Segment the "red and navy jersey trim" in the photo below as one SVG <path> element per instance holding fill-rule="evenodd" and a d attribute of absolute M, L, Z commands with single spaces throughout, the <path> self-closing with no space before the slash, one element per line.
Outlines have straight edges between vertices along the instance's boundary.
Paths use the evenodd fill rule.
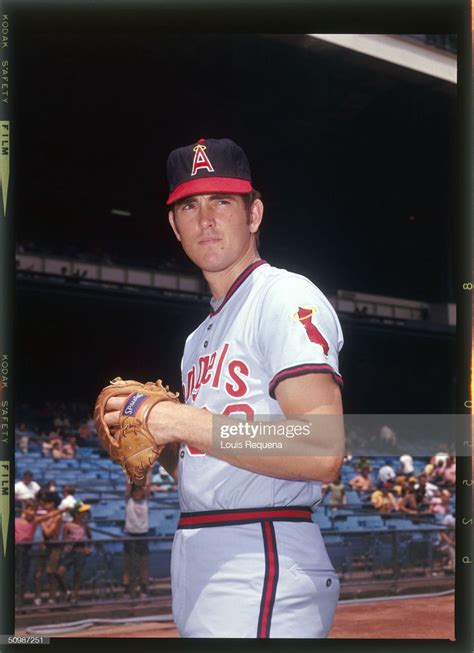
<path fill-rule="evenodd" d="M 272 521 L 263 521 L 261 525 L 262 529 L 265 558 L 265 571 L 257 631 L 257 639 L 270 638 L 270 633 L 271 623 L 279 575 L 279 561 L 274 526 Z"/>
<path fill-rule="evenodd" d="M 279 507 L 223 510 L 191 512 L 185 512 L 181 513 L 178 525 L 178 529 L 185 529 L 234 525 L 256 523 L 267 521 L 277 521 L 312 522 L 312 511 L 311 507 L 305 506 L 291 506 L 289 507 Z"/>
<path fill-rule="evenodd" d="M 233 283 L 227 292 L 222 302 L 218 308 L 213 312 L 211 312 L 210 317 L 213 317 L 219 313 L 232 296 L 249 276 L 253 271 L 262 265 L 269 264 L 264 260 L 258 260 L 246 268 L 237 278 Z"/>
<path fill-rule="evenodd" d="M 275 390 L 278 384 L 282 381 L 289 378 L 301 376 L 314 373 L 327 373 L 332 374 L 334 379 L 342 389 L 344 385 L 341 375 L 335 372 L 331 366 L 327 364 L 317 364 L 310 363 L 306 364 L 301 364 L 284 369 L 277 373 L 269 383 L 269 393 L 272 398 L 275 399 Z"/>

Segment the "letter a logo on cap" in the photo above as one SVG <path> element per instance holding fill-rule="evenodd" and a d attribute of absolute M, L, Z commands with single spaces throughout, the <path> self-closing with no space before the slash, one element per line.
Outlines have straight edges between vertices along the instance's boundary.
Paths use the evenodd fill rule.
<path fill-rule="evenodd" d="M 199 171 L 197 170 L 206 169 L 210 172 L 214 172 L 214 169 L 211 164 L 208 157 L 205 152 L 206 146 L 200 143 L 199 143 L 192 149 L 195 153 L 193 161 L 191 176 L 193 176 Z"/>

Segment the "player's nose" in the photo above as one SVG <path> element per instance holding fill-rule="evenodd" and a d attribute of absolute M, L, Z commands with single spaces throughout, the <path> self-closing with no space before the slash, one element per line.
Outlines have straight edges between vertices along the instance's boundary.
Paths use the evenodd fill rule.
<path fill-rule="evenodd" d="M 215 217 L 212 208 L 205 204 L 201 204 L 199 211 L 198 222 L 201 229 L 204 229 L 210 226 L 215 226 Z"/>

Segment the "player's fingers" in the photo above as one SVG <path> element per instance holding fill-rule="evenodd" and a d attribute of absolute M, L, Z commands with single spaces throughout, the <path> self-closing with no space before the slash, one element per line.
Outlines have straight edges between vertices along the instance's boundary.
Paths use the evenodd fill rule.
<path fill-rule="evenodd" d="M 116 411 L 112 412 L 108 412 L 104 415 L 104 419 L 106 423 L 109 427 L 110 428 L 118 427 L 119 423 L 120 411 Z"/>
<path fill-rule="evenodd" d="M 107 412 L 120 411 L 122 408 L 126 400 L 126 397 L 117 397 L 113 396 L 108 399 L 108 400 L 106 404 L 106 410 Z"/>

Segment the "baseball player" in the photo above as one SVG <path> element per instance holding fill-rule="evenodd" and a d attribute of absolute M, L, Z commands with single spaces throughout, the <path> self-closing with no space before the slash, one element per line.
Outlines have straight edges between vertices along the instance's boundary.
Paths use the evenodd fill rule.
<path fill-rule="evenodd" d="M 181 514 L 173 545 L 171 567 L 174 618 L 181 637 L 324 638 L 330 629 L 339 593 L 339 582 L 324 545 L 319 527 L 312 520 L 312 513 L 321 500 L 321 483 L 337 479 L 343 454 L 323 455 L 315 448 L 314 455 L 246 455 L 238 451 L 218 448 L 213 438 L 213 420 L 216 415 L 252 420 L 262 416 L 342 415 L 338 354 L 344 342 L 337 314 L 320 290 L 305 277 L 274 267 L 260 258 L 257 247 L 258 232 L 263 216 L 263 203 L 252 185 L 249 163 L 242 149 L 229 139 L 204 139 L 173 151 L 168 158 L 169 198 L 169 223 L 188 257 L 201 268 L 212 292 L 211 309 L 207 318 L 186 340 L 182 362 L 182 399 L 186 405 L 166 401 L 156 404 L 148 413 L 147 426 L 157 444 L 168 444 L 159 461 L 177 479 Z M 106 423 L 116 430 L 125 399 L 114 397 L 107 402 Z"/>

